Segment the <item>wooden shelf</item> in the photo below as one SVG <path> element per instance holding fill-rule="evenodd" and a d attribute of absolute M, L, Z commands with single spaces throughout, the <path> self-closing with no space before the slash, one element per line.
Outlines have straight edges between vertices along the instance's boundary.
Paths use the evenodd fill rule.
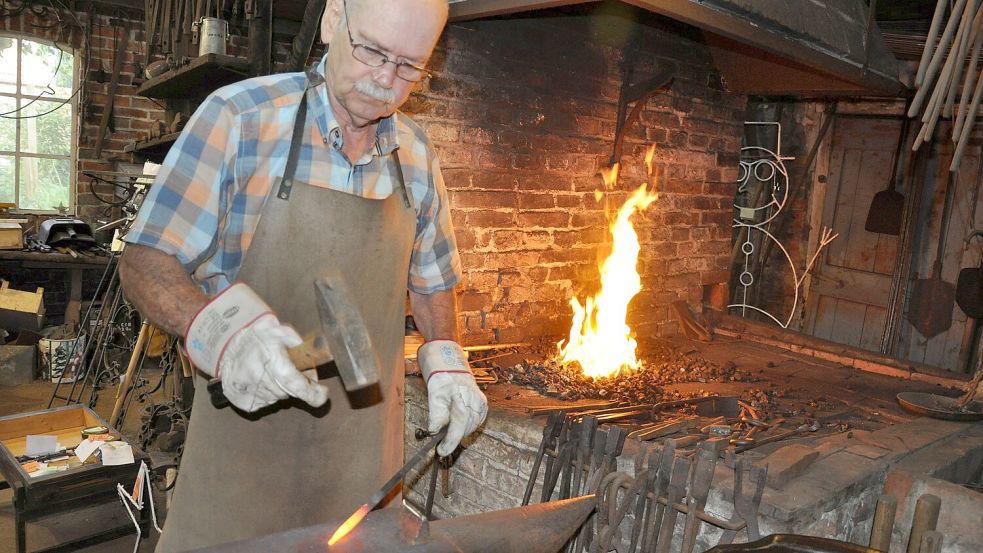
<path fill-rule="evenodd" d="M 159 164 L 166 155 L 171 146 L 181 133 L 179 132 L 165 134 L 165 135 L 156 138 L 140 141 L 127 145 L 124 149 L 125 152 L 131 152 L 142 156 Z"/>
<path fill-rule="evenodd" d="M 207 54 L 193 59 L 188 63 L 146 81 L 135 92 L 141 96 L 162 99 L 177 98 L 182 99 L 201 98 L 222 86 L 248 78 L 249 63 L 247 59 L 227 55 Z"/>

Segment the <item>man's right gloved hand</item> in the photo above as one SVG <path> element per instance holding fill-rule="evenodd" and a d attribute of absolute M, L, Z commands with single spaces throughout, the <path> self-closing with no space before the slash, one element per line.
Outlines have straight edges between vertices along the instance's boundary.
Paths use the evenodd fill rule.
<path fill-rule="evenodd" d="M 323 405 L 329 396 L 326 387 L 313 381 L 299 371 L 289 359 L 287 349 L 301 345 L 302 339 L 293 329 L 280 323 L 268 305 L 245 284 L 237 283 L 218 294 L 195 315 L 186 331 L 185 344 L 189 357 L 198 369 L 209 376 L 221 378 L 223 393 L 232 404 L 243 411 L 253 412 L 288 397 L 296 397 L 315 407 Z"/>

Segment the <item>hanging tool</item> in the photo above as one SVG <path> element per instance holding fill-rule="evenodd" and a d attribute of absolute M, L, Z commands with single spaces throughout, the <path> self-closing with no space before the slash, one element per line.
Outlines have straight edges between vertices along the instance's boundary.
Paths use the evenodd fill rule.
<path fill-rule="evenodd" d="M 955 301 L 968 317 L 979 319 L 983 317 L 983 252 L 981 252 L 979 267 L 966 267 L 960 270 L 956 286 Z M 974 231 L 966 238 L 965 243 L 969 244 L 974 237 L 983 236 L 983 231 Z"/>
<path fill-rule="evenodd" d="M 424 444 L 382 487 L 373 494 L 369 500 L 358 509 L 335 530 L 328 542 L 329 547 L 349 533 L 367 514 L 378 506 L 403 480 L 411 469 L 419 463 L 427 453 L 434 450 L 447 433 L 446 426 L 433 435 L 429 441 Z"/>
<path fill-rule="evenodd" d="M 320 320 L 320 329 L 304 339 L 304 343 L 288 350 L 291 360 L 301 370 L 312 369 L 329 362 L 334 361 L 345 389 L 349 392 L 363 389 L 378 383 L 379 363 L 364 321 L 359 310 L 351 301 L 351 296 L 341 275 L 335 271 L 325 271 L 314 283 L 315 292 Z M 207 387 L 213 405 L 220 408 L 230 404 L 222 392 L 221 379 L 210 379 Z"/>
<path fill-rule="evenodd" d="M 674 78 L 674 71 L 669 68 L 660 67 L 654 76 L 633 85 L 628 84 L 632 76 L 634 64 L 626 63 L 628 68 L 621 88 L 618 106 L 614 147 L 609 162 L 610 167 L 621 162 L 622 150 L 622 145 L 625 133 L 638 118 L 650 98 L 670 86 Z M 626 115 L 628 104 L 634 102 L 634 106 Z"/>
<path fill-rule="evenodd" d="M 892 163 L 891 174 L 887 184 L 887 188 L 875 194 L 869 208 L 864 228 L 869 232 L 892 235 L 900 235 L 905 196 L 896 190 L 898 184 L 898 165 L 903 165 L 902 156 L 904 146 L 910 127 L 910 119 L 902 115 L 902 123 Z"/>
<path fill-rule="evenodd" d="M 129 37 L 129 30 L 127 26 L 123 25 L 119 32 L 117 39 L 116 49 L 113 60 L 113 68 L 109 86 L 107 93 L 107 100 L 102 113 L 97 131 L 94 157 L 99 158 L 102 152 L 103 144 L 106 132 L 110 125 L 114 102 L 119 81 L 119 76 L 122 72 L 123 60 Z"/>
<path fill-rule="evenodd" d="M 941 278 L 948 227 L 957 180 L 954 172 L 948 171 L 945 183 L 945 197 L 935 260 L 931 278 L 916 280 L 912 288 L 911 301 L 908 314 L 909 321 L 923 336 L 929 339 L 949 329 L 952 324 L 952 315 L 955 298 L 954 286 Z"/>

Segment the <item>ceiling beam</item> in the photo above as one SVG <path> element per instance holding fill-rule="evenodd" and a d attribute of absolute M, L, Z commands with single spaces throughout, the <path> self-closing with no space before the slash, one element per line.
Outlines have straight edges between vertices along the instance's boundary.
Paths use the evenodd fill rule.
<path fill-rule="evenodd" d="M 458 21 L 489 17 L 518 12 L 522 12 L 583 3 L 592 2 L 597 0 L 449 0 L 449 21 Z"/>

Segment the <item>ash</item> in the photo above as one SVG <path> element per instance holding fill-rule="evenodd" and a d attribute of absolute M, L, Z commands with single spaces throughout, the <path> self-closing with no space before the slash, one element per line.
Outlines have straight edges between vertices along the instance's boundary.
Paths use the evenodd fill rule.
<path fill-rule="evenodd" d="M 665 389 L 666 385 L 682 383 L 737 382 L 751 382 L 757 380 L 746 371 L 738 369 L 732 362 L 719 366 L 699 357 L 679 350 L 667 344 L 647 344 L 640 356 L 642 367 L 637 370 L 622 370 L 618 375 L 596 379 L 584 375 L 577 364 L 563 366 L 552 359 L 557 347 L 552 343 L 538 345 L 526 353 L 521 362 L 504 366 L 492 363 L 490 368 L 498 373 L 500 380 L 533 389 L 544 395 L 565 400 L 598 399 L 635 404 L 653 403 L 682 398 L 683 394 Z"/>

